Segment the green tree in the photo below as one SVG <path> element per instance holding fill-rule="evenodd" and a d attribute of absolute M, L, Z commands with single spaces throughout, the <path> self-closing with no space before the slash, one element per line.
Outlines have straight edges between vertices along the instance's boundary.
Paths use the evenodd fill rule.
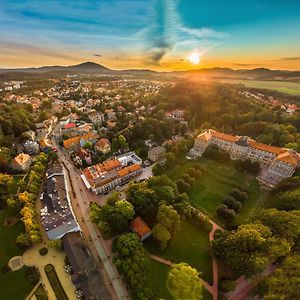
<path fill-rule="evenodd" d="M 118 138 L 118 142 L 121 148 L 128 148 L 128 144 L 126 138 L 125 139 L 124 135 L 119 135 Z"/>
<path fill-rule="evenodd" d="M 202 285 L 201 280 L 199 277 L 199 272 L 195 269 L 185 263 L 181 263 L 172 267 L 168 274 L 167 281 L 167 287 L 174 300 L 202 300 Z"/>

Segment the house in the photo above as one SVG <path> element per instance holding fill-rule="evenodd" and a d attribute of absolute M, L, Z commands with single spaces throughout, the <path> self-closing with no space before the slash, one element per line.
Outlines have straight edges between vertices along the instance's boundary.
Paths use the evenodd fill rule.
<path fill-rule="evenodd" d="M 101 112 L 94 111 L 89 114 L 89 118 L 92 122 L 94 124 L 101 124 L 104 120 L 104 114 Z"/>
<path fill-rule="evenodd" d="M 141 241 L 143 241 L 152 235 L 152 231 L 151 230 L 141 217 L 137 217 L 130 222 L 130 227 L 131 231 L 137 234 Z"/>
<path fill-rule="evenodd" d="M 156 162 L 164 158 L 165 158 L 166 150 L 165 148 L 161 146 L 156 146 L 158 147 L 151 148 L 148 152 L 148 159 L 152 161 L 152 162 Z"/>
<path fill-rule="evenodd" d="M 246 136 L 236 136 L 223 133 L 210 129 L 209 128 L 196 137 L 193 148 L 189 151 L 192 157 L 197 157 L 202 155 L 207 147 L 212 144 L 216 145 L 221 149 L 228 152 L 232 160 L 241 159 L 243 160 L 248 159 L 259 162 L 262 170 L 258 176 L 257 179 L 264 188 L 271 189 L 282 180 L 293 175 L 300 163 L 300 154 L 290 149 L 282 148 L 256 142 L 256 141 Z"/>
<path fill-rule="evenodd" d="M 105 286 L 103 276 L 97 266 L 96 262 L 92 256 L 80 233 L 78 232 L 71 232 L 73 233 L 68 233 L 62 238 L 62 242 L 64 250 L 68 258 L 72 271 L 71 280 L 77 291 L 81 291 L 84 299 L 92 299 L 96 300 L 98 299 L 107 300 L 111 299 L 111 297 Z"/>
<path fill-rule="evenodd" d="M 37 154 L 40 152 L 40 148 L 38 143 L 34 141 L 28 140 L 23 144 L 23 146 L 25 153 L 32 154 L 30 155 Z"/>
<path fill-rule="evenodd" d="M 22 171 L 21 172 L 28 170 L 32 162 L 32 159 L 30 155 L 23 153 L 22 153 L 18 155 L 14 158 L 12 165 L 12 168 L 18 171 Z"/>
<path fill-rule="evenodd" d="M 105 112 L 106 115 L 108 120 L 115 120 L 116 118 L 116 114 L 114 110 L 112 109 L 106 109 Z"/>
<path fill-rule="evenodd" d="M 110 144 L 109 140 L 105 138 L 101 138 L 95 145 L 95 149 L 100 152 L 104 154 L 106 154 L 110 152 L 111 150 Z"/>
<path fill-rule="evenodd" d="M 79 157 L 82 161 L 85 160 L 88 165 L 91 165 L 92 164 L 92 160 L 91 155 L 87 152 L 88 151 L 82 148 L 80 148 L 76 153 L 77 157 Z"/>

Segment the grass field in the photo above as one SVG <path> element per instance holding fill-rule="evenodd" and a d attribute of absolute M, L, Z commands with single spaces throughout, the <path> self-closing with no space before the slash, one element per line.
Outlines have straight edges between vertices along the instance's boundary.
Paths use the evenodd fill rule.
<path fill-rule="evenodd" d="M 16 242 L 16 238 L 20 232 L 24 230 L 23 224 L 19 221 L 14 225 L 10 227 L 4 227 L 3 225 L 6 218 L 15 216 L 13 212 L 6 208 L 6 209 L 0 212 L 0 266 L 1 268 L 8 263 L 9 259 L 14 256 L 22 255 L 22 251 L 17 247 Z M 24 300 L 31 290 L 33 288 L 30 282 L 26 279 L 25 275 L 25 266 L 23 268 L 17 271 L 4 273 L 0 272 L 0 284 L 1 282 L 0 299 L 3 300 Z M 11 288 L 16 287 L 18 288 Z"/>
<path fill-rule="evenodd" d="M 157 255 L 172 261 L 175 263 L 185 262 L 195 268 L 202 273 L 202 278 L 208 282 L 212 283 L 212 261 L 210 251 L 210 247 L 208 235 L 206 232 L 200 230 L 195 226 L 187 221 L 182 221 L 182 229 L 177 234 L 175 238 L 166 249 L 162 250 L 161 249 L 156 241 L 152 238 L 147 239 L 144 244 L 146 249 L 152 254 Z"/>
<path fill-rule="evenodd" d="M 232 83 L 236 84 L 240 83 L 245 85 L 246 87 L 262 89 L 267 89 L 276 91 L 287 94 L 294 95 L 300 95 L 300 84 L 295 82 L 279 81 L 274 81 L 254 80 L 230 79 L 225 79 L 221 81 L 227 83 Z"/>
<path fill-rule="evenodd" d="M 244 204 L 237 218 L 238 223 L 242 223 L 247 222 L 257 207 L 263 202 L 266 197 L 266 194 L 260 190 L 257 180 L 252 176 L 246 173 L 236 171 L 231 163 L 226 164 L 222 164 L 206 159 L 202 158 L 196 161 L 186 161 L 169 171 L 167 175 L 176 181 L 191 168 L 195 165 L 199 163 L 207 168 L 202 178 L 197 181 L 192 187 L 190 197 L 192 204 L 196 207 L 207 213 L 211 217 L 217 219 L 216 212 L 217 207 L 222 203 L 222 199 L 234 188 L 245 187 L 249 192 L 249 199 Z"/>

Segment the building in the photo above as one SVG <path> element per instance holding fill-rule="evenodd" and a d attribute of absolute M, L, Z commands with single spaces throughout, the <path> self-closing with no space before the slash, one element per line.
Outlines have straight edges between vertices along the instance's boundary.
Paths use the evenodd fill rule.
<path fill-rule="evenodd" d="M 32 162 L 32 159 L 30 155 L 23 153 L 22 153 L 18 155 L 14 158 L 12 165 L 12 168 L 18 171 L 25 172 L 23 171 L 27 171 L 30 166 Z"/>
<path fill-rule="evenodd" d="M 110 144 L 109 140 L 105 138 L 101 138 L 95 145 L 95 149 L 100 152 L 104 154 L 106 154 L 110 152 L 111 150 Z"/>
<path fill-rule="evenodd" d="M 152 235 L 152 231 L 151 230 L 141 217 L 136 217 L 135 219 L 130 222 L 130 227 L 131 231 L 137 234 L 141 241 L 143 241 Z"/>
<path fill-rule="evenodd" d="M 81 146 L 81 144 L 83 144 L 88 141 L 93 141 L 97 139 L 97 135 L 96 135 L 92 133 L 88 133 L 86 134 L 81 136 L 77 136 L 63 141 L 63 144 L 64 148 L 68 150 L 77 148 Z"/>
<path fill-rule="evenodd" d="M 156 146 L 158 147 L 151 148 L 148 152 L 148 159 L 152 161 L 152 162 L 156 162 L 165 158 L 166 150 L 165 148 L 161 146 Z"/>
<path fill-rule="evenodd" d="M 130 154 L 120 156 L 120 157 L 104 161 L 102 164 L 97 164 L 84 169 L 81 176 L 87 188 L 91 190 L 96 194 L 100 194 L 108 192 L 118 186 L 123 185 L 127 183 L 134 178 L 142 173 L 143 169 L 141 165 L 142 160 L 138 157 L 132 152 L 128 153 Z"/>
<path fill-rule="evenodd" d="M 76 290 L 82 292 L 84 299 L 89 300 L 101 300 L 99 299 L 106 300 L 112 299 L 104 285 L 104 280 L 100 271 L 97 267 L 97 265 L 83 239 L 79 232 L 74 232 L 66 234 L 62 239 L 62 242 L 64 250 L 68 258 L 71 268 L 71 280 L 74 285 Z"/>
<path fill-rule="evenodd" d="M 38 154 L 40 151 L 40 147 L 38 143 L 34 141 L 28 140 L 23 144 L 24 152 L 31 155 Z"/>
<path fill-rule="evenodd" d="M 89 118 L 92 122 L 94 124 L 101 124 L 104 120 L 104 114 L 102 112 L 98 112 L 94 110 L 89 113 Z"/>
<path fill-rule="evenodd" d="M 53 162 L 48 168 L 46 173 L 47 179 L 43 192 L 41 195 L 41 199 L 44 206 L 40 212 L 41 222 L 46 232 L 49 239 L 54 240 L 60 239 L 66 234 L 70 232 L 76 232 L 81 230 L 75 219 L 68 196 L 65 183 L 65 179 L 62 167 L 59 162 Z"/>
<path fill-rule="evenodd" d="M 300 154 L 292 150 L 259 143 L 246 136 L 233 136 L 210 129 L 209 129 L 197 136 L 193 147 L 190 151 L 190 155 L 194 157 L 201 156 L 210 143 L 216 145 L 221 149 L 227 151 L 230 155 L 231 159 L 249 159 L 253 161 L 258 161 L 260 164 L 262 169 L 257 178 L 262 186 L 268 189 L 272 188 L 282 180 L 293 175 L 296 169 L 300 164 Z"/>

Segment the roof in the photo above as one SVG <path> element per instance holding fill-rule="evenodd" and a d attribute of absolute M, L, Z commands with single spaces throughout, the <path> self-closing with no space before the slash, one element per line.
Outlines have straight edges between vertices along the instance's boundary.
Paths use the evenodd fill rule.
<path fill-rule="evenodd" d="M 212 135 L 210 130 L 206 131 L 202 133 L 197 136 L 197 139 L 205 141 L 207 141 L 211 139 Z"/>
<path fill-rule="evenodd" d="M 133 232 L 134 232 L 141 238 L 146 235 L 146 234 L 151 233 L 151 229 L 148 226 L 143 220 L 141 217 L 136 217 L 135 219 L 130 222 L 130 226 Z"/>
<path fill-rule="evenodd" d="M 210 129 L 209 131 L 211 132 L 212 136 L 217 138 L 233 142 L 237 141 L 239 138 L 236 136 L 230 135 L 213 130 Z"/>
<path fill-rule="evenodd" d="M 64 129 L 68 129 L 76 127 L 76 124 L 74 123 L 69 123 L 65 125 L 64 128 Z"/>
<path fill-rule="evenodd" d="M 297 166 L 300 162 L 300 157 L 298 153 L 295 153 L 290 150 L 286 150 L 286 151 L 278 155 L 276 158 L 278 160 L 285 162 L 294 166 Z"/>
<path fill-rule="evenodd" d="M 96 146 L 100 148 L 104 148 L 105 147 L 110 146 L 110 144 L 109 140 L 105 138 L 101 138 L 101 139 L 97 141 Z"/>
<path fill-rule="evenodd" d="M 109 171 L 116 168 L 121 167 L 121 164 L 119 160 L 117 159 L 111 159 L 113 160 L 108 160 L 104 162 L 102 163 L 104 164 L 102 164 L 106 171 Z"/>
<path fill-rule="evenodd" d="M 20 153 L 19 155 L 14 158 L 15 162 L 20 165 L 22 166 L 23 164 L 27 163 L 28 160 L 31 159 L 30 155 L 24 153 Z"/>
<path fill-rule="evenodd" d="M 165 153 L 166 151 L 166 149 L 165 148 L 161 146 L 159 146 L 151 148 L 148 152 L 151 154 L 156 154 Z"/>
<path fill-rule="evenodd" d="M 259 143 L 253 140 L 249 140 L 249 145 L 253 148 L 260 150 L 261 150 L 275 154 L 278 154 L 276 155 L 286 151 L 282 148 L 265 144 Z"/>
<path fill-rule="evenodd" d="M 97 137 L 98 136 L 92 133 L 87 133 L 87 134 L 80 136 L 75 137 L 68 139 L 63 142 L 63 146 L 67 149 L 71 147 L 71 146 L 80 142 L 80 140 L 83 140 L 96 139 Z"/>
<path fill-rule="evenodd" d="M 118 173 L 118 176 L 122 177 L 127 175 L 138 170 L 142 168 L 141 166 L 137 164 L 133 164 L 133 165 L 126 167 L 116 173 Z"/>

